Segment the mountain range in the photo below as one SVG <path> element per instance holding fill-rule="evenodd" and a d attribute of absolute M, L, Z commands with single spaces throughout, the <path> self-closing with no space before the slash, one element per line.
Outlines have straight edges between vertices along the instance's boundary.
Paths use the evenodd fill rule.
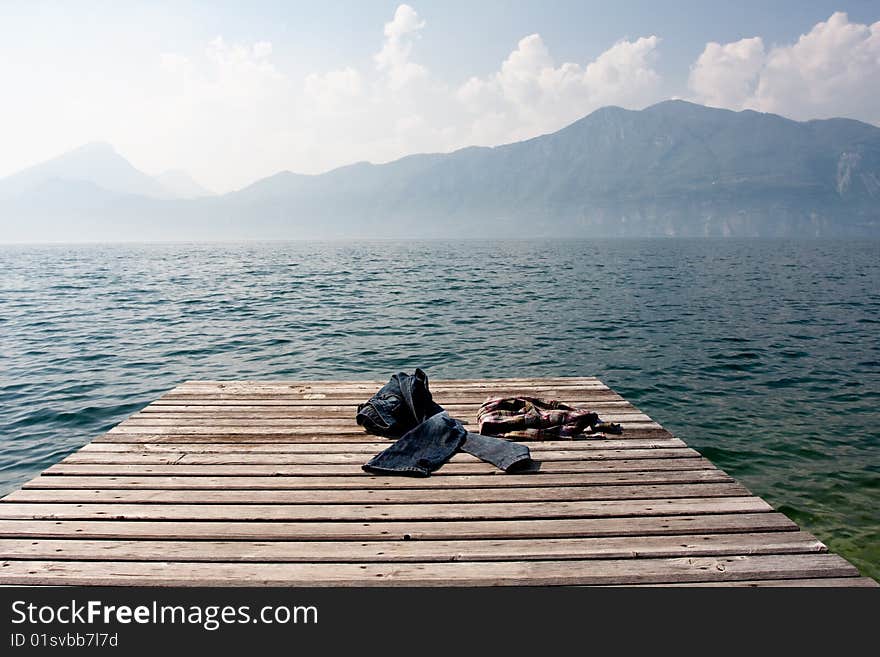
<path fill-rule="evenodd" d="M 108 144 L 94 141 L 46 162 L 28 168 L 0 180 L 0 200 L 30 199 L 42 195 L 44 185 L 54 186 L 61 182 L 70 187 L 83 185 L 83 189 L 94 187 L 114 195 L 128 195 L 159 199 L 195 198 L 212 195 L 181 171 L 171 171 L 152 177 L 138 170 Z"/>
<path fill-rule="evenodd" d="M 451 153 L 414 155 L 384 164 L 357 163 L 314 176 L 284 171 L 229 194 L 212 195 L 179 170 L 153 178 L 137 170 L 107 144 L 92 144 L 0 180 L 0 241 L 271 239 L 322 238 L 713 236 L 826 237 L 880 236 L 880 128 L 851 119 L 832 119 L 797 122 L 772 114 L 710 108 L 682 101 L 666 101 L 639 111 L 605 107 L 554 133 L 503 146 L 465 148 Z"/>

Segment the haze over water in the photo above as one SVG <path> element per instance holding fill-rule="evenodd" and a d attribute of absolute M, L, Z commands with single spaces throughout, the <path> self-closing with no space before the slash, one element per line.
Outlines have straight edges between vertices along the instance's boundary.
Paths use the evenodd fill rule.
<path fill-rule="evenodd" d="M 0 246 L 0 493 L 5 494 L 184 380 L 250 378 L 385 378 L 397 371 L 423 367 L 431 377 L 596 376 L 876 579 L 880 574 L 880 435 L 877 408 L 880 398 L 880 242 L 669 240 L 574 241 L 561 239 L 519 241 L 327 242 L 107 245 Z"/>

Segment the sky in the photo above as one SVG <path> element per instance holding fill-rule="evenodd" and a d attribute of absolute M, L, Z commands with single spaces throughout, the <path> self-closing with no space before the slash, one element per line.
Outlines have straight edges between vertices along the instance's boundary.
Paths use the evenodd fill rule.
<path fill-rule="evenodd" d="M 136 167 L 150 174 L 181 168 L 215 192 L 228 192 L 283 170 L 312 174 L 357 161 L 385 162 L 415 152 L 446 152 L 470 145 L 499 145 L 554 131 L 600 107 L 612 104 L 636 110 L 668 98 L 681 98 L 713 106 L 774 112 L 798 120 L 844 116 L 880 125 L 880 1 L 741 0 L 737 2 L 513 0 L 410 0 L 408 4 L 375 0 L 346 1 L 150 2 L 0 0 L 0 178 L 92 141 L 109 142 Z"/>

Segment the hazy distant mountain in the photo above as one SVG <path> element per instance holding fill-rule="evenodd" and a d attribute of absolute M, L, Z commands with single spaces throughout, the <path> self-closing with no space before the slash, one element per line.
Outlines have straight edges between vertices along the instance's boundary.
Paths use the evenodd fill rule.
<path fill-rule="evenodd" d="M 40 209 L 52 207 L 60 213 L 68 203 L 74 208 L 86 206 L 97 210 L 109 203 L 117 203 L 122 196 L 143 197 L 153 199 L 185 199 L 209 196 L 214 194 L 198 184 L 184 171 L 173 169 L 153 178 L 135 168 L 108 143 L 94 142 L 0 180 L 0 202 L 14 203 L 16 207 Z"/>
<path fill-rule="evenodd" d="M 199 184 L 183 170 L 169 170 L 154 177 L 154 180 L 158 183 L 175 198 L 188 199 L 205 197 L 214 195 L 214 193 Z"/>
<path fill-rule="evenodd" d="M 28 168 L 16 174 L 0 180 L 0 199 L 7 199 L 28 194 L 54 179 L 69 182 L 85 182 L 93 184 L 109 192 L 137 195 L 156 198 L 167 198 L 170 194 L 160 183 L 135 168 L 108 144 L 95 141 L 46 162 Z"/>
<path fill-rule="evenodd" d="M 382 165 L 359 163 L 314 176 L 282 172 L 229 195 L 185 201 L 113 197 L 72 213 L 0 205 L 0 221 L 4 235 L 39 234 L 41 224 L 56 235 L 84 239 L 79 222 L 87 215 L 91 239 L 218 239 L 328 237 L 645 236 L 880 236 L 880 128 L 846 119 L 796 122 L 771 114 L 714 109 L 679 101 L 667 101 L 637 112 L 607 106 L 555 133 L 495 148 L 468 148 L 448 154 L 415 155 Z"/>

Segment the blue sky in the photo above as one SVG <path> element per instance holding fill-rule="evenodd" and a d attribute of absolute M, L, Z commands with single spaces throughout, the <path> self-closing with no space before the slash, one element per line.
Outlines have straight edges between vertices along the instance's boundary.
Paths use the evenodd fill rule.
<path fill-rule="evenodd" d="M 554 130 L 607 103 L 637 109 L 672 96 L 719 106 L 773 111 L 799 120 L 840 115 L 880 124 L 880 102 L 866 90 L 880 88 L 880 3 L 854 0 L 849 2 L 643 2 L 503 1 L 319 2 L 39 2 L 3 3 L 0 27 L 0 80 L 9 101 L 0 106 L 0 177 L 91 140 L 109 141 L 137 166 L 151 173 L 182 167 L 208 186 L 223 192 L 283 169 L 312 173 L 357 160 L 383 161 L 421 150 L 444 151 L 475 143 L 492 145 Z"/>

